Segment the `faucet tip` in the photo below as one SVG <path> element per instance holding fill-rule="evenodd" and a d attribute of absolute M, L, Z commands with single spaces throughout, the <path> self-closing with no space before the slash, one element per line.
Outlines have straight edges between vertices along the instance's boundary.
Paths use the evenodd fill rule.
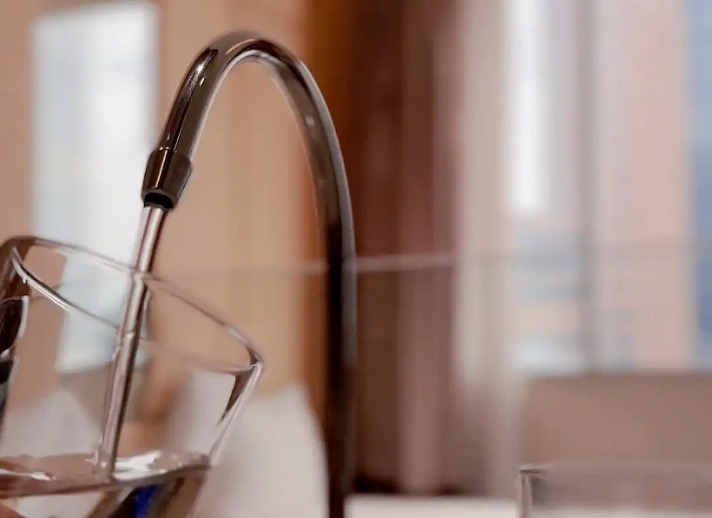
<path fill-rule="evenodd" d="M 151 153 L 148 160 L 141 194 L 145 205 L 159 206 L 168 211 L 172 210 L 177 204 L 189 179 L 192 172 L 192 162 L 188 157 L 169 148 L 158 148 Z"/>

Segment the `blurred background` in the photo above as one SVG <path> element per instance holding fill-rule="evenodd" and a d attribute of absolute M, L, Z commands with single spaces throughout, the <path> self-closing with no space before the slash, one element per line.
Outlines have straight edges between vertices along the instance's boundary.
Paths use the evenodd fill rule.
<path fill-rule="evenodd" d="M 3 158 L 0 236 L 31 232 L 84 245 L 126 261 L 131 255 L 140 211 L 139 191 L 144 165 L 183 72 L 196 52 L 215 35 L 236 28 L 256 30 L 287 45 L 311 67 L 332 111 L 344 151 L 355 213 L 359 274 L 359 334 L 357 490 L 420 495 L 461 494 L 504 497 L 514 494 L 513 474 L 519 463 L 566 459 L 620 458 L 677 461 L 712 460 L 712 418 L 707 410 L 712 389 L 712 156 L 712 2 L 701 0 L 209 0 L 20 0 L 3 3 L 0 27 L 0 154 Z M 256 399 L 275 397 L 291 387 L 306 391 L 309 411 L 275 412 L 267 428 L 288 435 L 310 418 L 317 422 L 323 405 L 323 357 L 320 245 L 305 156 L 289 108 L 262 69 L 249 66 L 229 78 L 209 120 L 185 201 L 169 222 L 157 269 L 231 315 L 263 348 L 269 367 Z M 111 352 L 77 343 L 62 369 L 86 370 Z M 94 294 L 119 312 L 123 294 L 97 285 Z M 167 373 L 148 385 L 153 408 L 160 408 Z"/>

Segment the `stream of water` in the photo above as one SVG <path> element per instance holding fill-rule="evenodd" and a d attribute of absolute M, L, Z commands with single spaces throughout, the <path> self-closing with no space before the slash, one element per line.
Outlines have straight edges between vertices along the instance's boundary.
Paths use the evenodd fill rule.
<path fill-rule="evenodd" d="M 97 453 L 96 465 L 103 471 L 109 473 L 113 471 L 116 464 L 120 433 L 124 420 L 127 403 L 130 395 L 133 368 L 142 326 L 142 318 L 147 297 L 147 290 L 145 284 L 138 276 L 134 276 L 130 282 L 123 316 L 117 337 L 117 346 L 107 391 L 101 441 Z M 143 210 L 134 260 L 135 269 L 140 272 L 149 272 L 152 267 L 167 211 L 159 207 L 147 206 Z"/>

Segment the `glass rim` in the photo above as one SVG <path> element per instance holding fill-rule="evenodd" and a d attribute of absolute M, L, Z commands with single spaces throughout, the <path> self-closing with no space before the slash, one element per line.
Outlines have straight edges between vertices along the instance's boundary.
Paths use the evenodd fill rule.
<path fill-rule="evenodd" d="M 68 257 L 81 257 L 86 260 L 147 283 L 149 292 L 160 292 L 176 300 L 220 328 L 241 347 L 247 351 L 250 360 L 246 362 L 231 362 L 223 360 L 209 360 L 159 341 L 151 340 L 142 340 L 147 347 L 159 349 L 170 349 L 170 354 L 175 354 L 191 362 L 196 362 L 208 370 L 232 374 L 248 373 L 261 369 L 264 363 L 252 340 L 238 327 L 197 297 L 167 280 L 150 272 L 143 272 L 128 264 L 117 260 L 83 246 L 31 235 L 21 235 L 8 238 L 0 247 L 10 251 L 4 261 L 12 263 L 14 270 L 24 283 L 64 310 L 75 313 L 101 326 L 118 332 L 118 325 L 69 300 L 35 274 L 20 253 L 19 248 L 40 248 Z"/>
<path fill-rule="evenodd" d="M 524 464 L 519 467 L 518 475 L 525 478 L 534 477 L 542 477 L 542 478 L 563 476 L 568 477 L 604 476 L 686 476 L 699 476 L 712 477 L 712 462 L 675 462 L 653 461 L 617 460 L 599 460 L 593 461 L 582 460 L 578 461 L 568 461 L 534 464 Z"/>

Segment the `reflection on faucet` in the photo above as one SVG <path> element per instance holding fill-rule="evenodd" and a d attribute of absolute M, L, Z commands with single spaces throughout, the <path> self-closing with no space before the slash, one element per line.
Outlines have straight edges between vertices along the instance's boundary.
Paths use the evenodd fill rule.
<path fill-rule="evenodd" d="M 211 104 L 224 78 L 234 65 L 247 61 L 257 61 L 268 66 L 277 75 L 289 96 L 300 122 L 308 147 L 328 262 L 327 287 L 328 300 L 327 331 L 327 396 L 325 422 L 329 483 L 329 512 L 331 518 L 342 518 L 344 514 L 344 501 L 351 487 L 352 460 L 351 455 L 352 413 L 351 380 L 355 364 L 355 303 L 356 291 L 354 265 L 355 248 L 351 206 L 345 170 L 334 126 L 323 98 L 313 78 L 305 66 L 289 52 L 276 44 L 245 32 L 236 32 L 221 37 L 212 42 L 198 55 L 184 78 L 158 143 L 148 161 L 142 194 L 145 205 L 159 207 L 169 212 L 177 205 L 192 172 L 192 158 Z"/>

